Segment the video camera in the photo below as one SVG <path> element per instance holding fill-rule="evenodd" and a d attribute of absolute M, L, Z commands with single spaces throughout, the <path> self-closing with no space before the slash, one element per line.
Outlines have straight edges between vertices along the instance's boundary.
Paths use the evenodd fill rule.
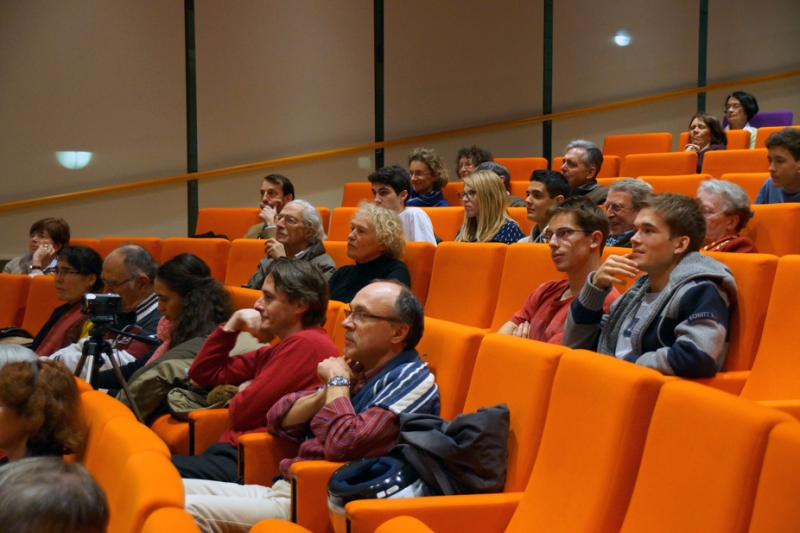
<path fill-rule="evenodd" d="M 83 296 L 81 304 L 81 312 L 89 316 L 89 318 L 95 325 L 110 325 L 118 323 L 117 317 L 121 312 L 121 297 L 116 294 L 102 294 L 88 293 Z"/>

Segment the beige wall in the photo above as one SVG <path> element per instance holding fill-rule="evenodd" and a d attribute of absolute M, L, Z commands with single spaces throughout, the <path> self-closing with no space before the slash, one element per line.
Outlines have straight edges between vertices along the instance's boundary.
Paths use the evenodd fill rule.
<path fill-rule="evenodd" d="M 0 3 L 0 160 L 2 171 L 1 202 L 180 173 L 186 170 L 186 141 L 183 3 L 176 0 L 41 0 Z M 370 142 L 374 135 L 372 1 L 321 2 L 317 0 L 230 2 L 196 0 L 196 25 L 199 165 L 201 170 Z M 386 139 L 538 115 L 542 108 L 542 52 L 543 0 L 509 0 L 501 3 L 484 0 L 385 0 Z M 555 0 L 554 111 L 559 111 L 684 88 L 697 82 L 698 0 L 635 2 L 631 0 Z M 798 67 L 800 1 L 780 0 L 763 3 L 735 0 L 710 4 L 708 81 L 712 83 Z M 175 185 L 138 192 L 0 213 L 0 259 L 23 252 L 31 222 L 46 215 L 65 216 L 77 237 L 117 235 L 185 236 L 187 211 L 185 185 Z M 338 205 L 343 182 L 364 179 L 374 166 L 374 154 L 367 152 L 309 163 L 199 181 L 200 206 L 255 206 L 260 178 L 269 172 L 283 172 L 295 182 L 299 196 L 329 208 Z M 601 145 L 605 134 L 668 130 L 677 138 L 696 109 L 694 96 L 553 123 L 553 153 L 557 156 L 570 139 L 587 138 Z M 427 143 L 441 153 L 450 170 L 459 147 L 478 143 L 498 156 L 541 155 L 541 124 Z M 763 109 L 791 109 L 800 115 L 800 79 L 742 87 L 756 95 Z M 65 170 L 55 161 L 55 150 L 87 150 L 96 154 L 85 169 Z M 414 145 L 388 148 L 385 163 L 401 163 Z M 707 110 L 720 116 L 726 90 L 709 93 Z M 626 49 L 613 45 L 613 34 L 624 27 L 634 39 Z"/>

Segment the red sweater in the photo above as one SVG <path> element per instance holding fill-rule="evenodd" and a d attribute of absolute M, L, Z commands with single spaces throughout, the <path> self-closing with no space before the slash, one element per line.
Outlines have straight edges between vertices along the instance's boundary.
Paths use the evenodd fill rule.
<path fill-rule="evenodd" d="M 211 387 L 223 384 L 238 385 L 248 380 L 254 380 L 251 384 L 234 396 L 229 407 L 231 426 L 220 438 L 221 442 L 237 447 L 239 436 L 246 433 L 266 431 L 267 413 L 274 403 L 287 394 L 321 384 L 317 375 L 317 364 L 326 358 L 339 356 L 338 350 L 323 328 L 315 326 L 290 335 L 273 347 L 266 347 L 231 358 L 228 353 L 234 346 L 239 333 L 226 331 L 220 325 L 206 340 L 189 370 L 189 376 L 201 386 Z"/>

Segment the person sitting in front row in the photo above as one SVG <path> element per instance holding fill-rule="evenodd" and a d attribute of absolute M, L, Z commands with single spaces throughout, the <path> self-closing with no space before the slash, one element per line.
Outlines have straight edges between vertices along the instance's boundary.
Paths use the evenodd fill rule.
<path fill-rule="evenodd" d="M 548 212 L 550 207 L 570 196 L 570 186 L 568 181 L 560 172 L 549 170 L 536 170 L 532 172 L 526 192 L 527 219 L 534 222 L 529 236 L 525 237 L 518 242 L 542 243 L 543 232 L 548 222 Z"/>
<path fill-rule="evenodd" d="M 747 223 L 754 214 L 750 207 L 750 200 L 745 190 L 740 186 L 730 182 L 714 179 L 701 181 L 697 193 L 697 200 L 700 205 L 706 220 L 706 235 L 703 244 L 703 251 L 751 253 L 758 253 L 754 242 L 750 238 L 740 236 L 739 232 L 746 227 Z"/>
<path fill-rule="evenodd" d="M 605 204 L 606 212 L 609 222 L 609 235 L 605 245 L 609 246 L 631 248 L 630 239 L 635 232 L 634 222 L 641 208 L 641 203 L 648 195 L 653 193 L 653 187 L 642 180 L 630 178 L 624 178 L 616 181 L 610 186 Z"/>
<path fill-rule="evenodd" d="M 410 177 L 404 168 L 399 165 L 380 168 L 370 175 L 368 179 L 372 185 L 373 203 L 396 213 L 402 222 L 405 236 L 407 242 L 430 242 L 436 247 L 437 242 L 432 223 L 429 217 L 422 209 L 415 207 L 406 207 L 406 203 L 411 191 Z"/>
<path fill-rule="evenodd" d="M 464 205 L 464 221 L 455 239 L 456 242 L 498 242 L 509 244 L 518 242 L 524 235 L 517 224 L 508 213 L 508 196 L 501 180 L 496 173 L 485 171 L 478 171 L 464 178 L 464 191 L 458 194 Z"/>
<path fill-rule="evenodd" d="M 402 224 L 399 218 L 393 211 L 362 201 L 357 212 L 353 216 L 350 224 L 351 230 L 348 236 L 347 256 L 354 260 L 357 264 L 343 266 L 336 271 L 329 281 L 330 287 L 330 299 L 347 303 L 351 301 L 357 292 L 376 279 L 394 279 L 410 287 L 411 281 L 407 266 L 400 260 L 405 250 L 405 241 Z"/>
<path fill-rule="evenodd" d="M 800 202 L 800 130 L 793 128 L 786 128 L 770 135 L 765 144 L 768 150 L 769 168 L 770 176 L 762 186 L 755 200 L 755 204 L 768 204 Z"/>
<path fill-rule="evenodd" d="M 572 302 L 564 329 L 563 344 L 568 347 L 589 349 L 672 375 L 688 378 L 700 378 L 714 376 L 724 362 L 728 347 L 731 309 L 735 302 L 737 290 L 734 278 L 727 267 L 713 259 L 698 253 L 705 236 L 705 218 L 695 200 L 683 195 L 666 193 L 652 196 L 645 201 L 635 223 L 637 231 L 631 240 L 632 252 L 623 256 L 611 255 L 588 279 L 577 298 Z M 607 315 L 602 308 L 606 296 L 615 284 L 623 285 L 641 270 L 645 272 L 612 306 Z"/>
<path fill-rule="evenodd" d="M 577 296 L 585 283 L 590 272 L 596 271 L 601 262 L 601 255 L 608 233 L 608 221 L 603 211 L 587 198 L 578 196 L 567 199 L 548 208 L 549 226 L 542 239 L 549 245 L 552 259 L 557 271 L 567 273 L 568 279 L 550 281 L 543 284 L 530 294 L 523 308 L 499 329 L 498 333 L 511 335 L 561 345 L 564 324 L 570 304 Z M 604 300 L 603 311 L 607 313 L 611 304 L 620 294 L 613 288 Z"/>

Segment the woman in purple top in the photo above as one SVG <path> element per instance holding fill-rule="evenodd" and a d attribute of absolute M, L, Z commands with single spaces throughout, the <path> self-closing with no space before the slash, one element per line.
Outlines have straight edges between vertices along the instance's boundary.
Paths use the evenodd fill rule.
<path fill-rule="evenodd" d="M 704 156 L 707 151 L 716 150 L 725 150 L 727 146 L 727 137 L 719 121 L 711 115 L 706 113 L 698 113 L 692 118 L 689 129 L 689 143 L 684 147 L 684 151 L 695 151 L 698 155 L 696 172 L 701 173 Z"/>

